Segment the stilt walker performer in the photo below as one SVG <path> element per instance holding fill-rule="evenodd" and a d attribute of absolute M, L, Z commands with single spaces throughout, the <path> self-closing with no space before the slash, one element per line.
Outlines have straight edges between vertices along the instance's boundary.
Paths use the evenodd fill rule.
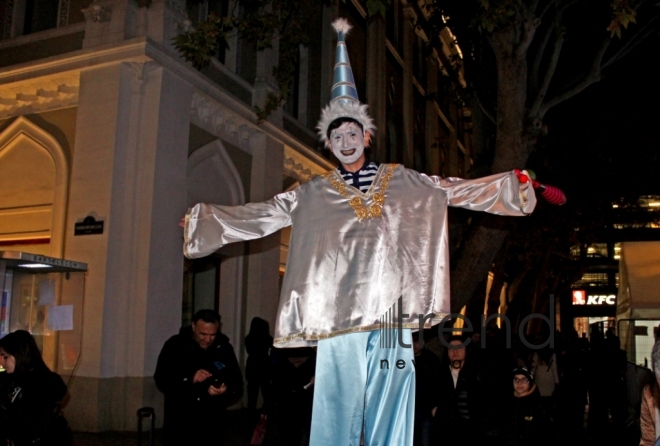
<path fill-rule="evenodd" d="M 428 176 L 395 164 L 376 164 L 365 159 L 364 151 L 375 128 L 365 105 L 359 102 L 344 39 L 350 27 L 344 19 L 333 22 L 338 38 L 331 102 L 323 111 L 318 127 L 320 138 L 339 160 L 340 166 L 268 201 L 233 207 L 204 204 L 195 205 L 185 218 L 184 253 L 189 258 L 203 257 L 230 243 L 260 238 L 288 226 L 292 227 L 287 267 L 283 282 L 274 336 L 274 347 L 318 346 L 310 445 L 314 446 L 359 445 L 363 433 L 366 446 L 412 445 L 414 417 L 414 365 L 411 344 L 411 330 L 418 327 L 419 315 L 436 315 L 425 322 L 427 327 L 440 322 L 450 311 L 447 206 L 455 206 L 502 215 L 523 216 L 532 212 L 537 201 L 530 182 L 521 183 L 515 171 L 472 180 Z M 401 295 L 402 332 L 394 335 L 401 343 L 381 339 L 383 317 L 398 301 Z M 406 362 L 404 369 L 395 366 L 400 359 Z"/>

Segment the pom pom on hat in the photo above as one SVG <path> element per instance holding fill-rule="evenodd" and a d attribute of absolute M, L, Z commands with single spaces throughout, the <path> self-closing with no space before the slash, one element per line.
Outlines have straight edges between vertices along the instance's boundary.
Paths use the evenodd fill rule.
<path fill-rule="evenodd" d="M 337 33 L 343 32 L 345 36 L 346 36 L 352 27 L 345 18 L 337 18 L 332 24 L 333 27 Z"/>

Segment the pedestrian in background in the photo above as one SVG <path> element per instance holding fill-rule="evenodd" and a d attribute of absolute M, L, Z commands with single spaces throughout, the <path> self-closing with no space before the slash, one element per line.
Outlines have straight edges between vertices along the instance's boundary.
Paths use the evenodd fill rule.
<path fill-rule="evenodd" d="M 441 366 L 439 374 L 436 407 L 433 414 L 435 420 L 434 433 L 434 444 L 481 444 L 484 429 L 483 398 L 484 393 L 477 367 L 471 362 L 465 347 L 468 341 L 465 337 L 456 335 L 449 338 L 446 362 Z"/>
<path fill-rule="evenodd" d="M 272 365 L 270 357 L 270 351 L 273 345 L 273 338 L 269 332 L 269 325 L 267 321 L 258 317 L 254 317 L 251 322 L 250 330 L 245 339 L 245 345 L 248 355 L 246 363 L 245 375 L 247 383 L 248 411 L 251 420 L 255 422 L 259 418 L 257 412 L 257 403 L 260 390 L 263 399 L 262 414 L 268 414 L 268 408 L 270 396 L 270 390 L 272 375 Z"/>
<path fill-rule="evenodd" d="M 193 317 L 192 325 L 181 328 L 178 334 L 173 336 L 165 343 L 159 356 L 154 377 L 157 387 L 165 395 L 164 422 L 164 438 L 166 446 L 175 446 L 205 444 L 211 440 L 215 446 L 222 445 L 224 440 L 224 421 L 226 408 L 239 400 L 243 392 L 243 384 L 242 375 L 232 347 L 227 336 L 220 333 L 220 315 L 213 310 L 205 309 L 197 312 Z"/>
<path fill-rule="evenodd" d="M 67 446 L 72 444 L 72 433 L 60 410 L 61 404 L 67 393 L 67 386 L 59 375 L 51 371 L 44 362 L 34 339 L 28 331 L 18 330 L 0 339 L 0 355 L 8 377 L 3 380 L 0 396 L 0 422 L 2 439 L 5 443 L 15 446 L 39 445 L 50 446 Z"/>
<path fill-rule="evenodd" d="M 505 412 L 505 420 L 502 424 L 506 430 L 506 444 L 509 446 L 521 446 L 543 444 L 543 438 L 545 433 L 542 432 L 543 417 L 540 399 L 540 393 L 534 381 L 534 375 L 526 368 L 522 367 L 514 369 L 512 374 L 513 380 L 513 390 L 508 399 L 508 406 Z"/>
<path fill-rule="evenodd" d="M 640 416 L 641 432 L 640 446 L 654 446 L 660 439 L 660 429 L 656 428 L 660 425 L 660 390 L 659 386 L 660 382 L 660 342 L 657 338 L 652 350 L 652 366 L 655 377 L 655 381 L 645 386 L 643 390 Z"/>

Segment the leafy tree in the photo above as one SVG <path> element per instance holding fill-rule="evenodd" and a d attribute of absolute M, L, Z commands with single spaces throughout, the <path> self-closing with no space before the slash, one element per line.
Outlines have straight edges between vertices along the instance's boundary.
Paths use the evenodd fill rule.
<path fill-rule="evenodd" d="M 448 25 L 462 50 L 463 57 L 452 59 L 451 76 L 456 81 L 460 72 L 467 82 L 467 88 L 457 91 L 475 114 L 476 173 L 501 172 L 526 165 L 541 139 L 549 130 L 545 119 L 552 109 L 572 98 L 602 79 L 604 71 L 630 53 L 639 43 L 657 31 L 660 20 L 656 5 L 649 1 L 615 0 L 609 4 L 598 0 L 485 0 L 456 2 L 444 0 L 427 1 L 430 22 L 439 30 Z M 475 215 L 461 246 L 452 256 L 452 309 L 457 310 L 467 303 L 475 293 L 477 284 L 473 277 L 484 277 L 515 222 L 510 219 Z"/>
<path fill-rule="evenodd" d="M 654 35 L 641 44 L 636 55 L 632 55 L 625 63 L 612 67 L 605 79 L 573 100 L 559 105 L 548 117 L 548 126 L 554 130 L 541 139 L 538 150 L 530 156 L 530 163 L 536 167 L 542 178 L 560 182 L 570 198 L 566 205 L 558 208 L 542 202 L 531 218 L 520 220 L 515 232 L 510 233 L 495 260 L 495 284 L 490 293 L 498 297 L 504 278 L 510 283 L 507 297 L 510 303 L 508 313 L 511 320 L 531 312 L 546 311 L 550 293 L 557 298 L 569 291 L 571 284 L 582 276 L 585 270 L 595 260 L 587 256 L 587 248 L 594 243 L 612 242 L 629 240 L 658 239 L 657 229 L 643 229 L 650 224 L 660 222 L 660 209 L 642 206 L 642 195 L 660 195 L 660 187 L 656 180 L 660 170 L 660 158 L 657 148 L 660 138 L 660 131 L 656 125 L 659 115 L 654 108 L 641 107 L 647 97 L 660 97 L 660 87 L 656 82 L 660 69 L 650 68 L 647 57 L 660 43 L 660 35 Z M 631 73 L 635 73 L 635 82 L 630 82 Z M 498 308 L 493 301 L 492 313 Z M 615 227 L 624 224 L 625 229 Z"/>
<path fill-rule="evenodd" d="M 279 63 L 274 66 L 272 72 L 278 87 L 278 92 L 268 94 L 265 103 L 261 106 L 255 106 L 255 111 L 259 120 L 264 120 L 288 99 L 295 72 L 300 45 L 308 45 L 314 21 L 310 20 L 328 0 L 236 0 L 234 4 L 234 8 L 224 17 L 211 13 L 207 20 L 199 22 L 195 27 L 181 33 L 175 37 L 174 44 L 184 57 L 200 70 L 208 66 L 212 57 L 216 54 L 220 45 L 228 46 L 228 37 L 236 32 L 242 38 L 255 44 L 257 51 L 272 48 L 273 39 L 279 39 Z M 369 15 L 384 15 L 392 0 L 367 0 L 366 5 Z"/>

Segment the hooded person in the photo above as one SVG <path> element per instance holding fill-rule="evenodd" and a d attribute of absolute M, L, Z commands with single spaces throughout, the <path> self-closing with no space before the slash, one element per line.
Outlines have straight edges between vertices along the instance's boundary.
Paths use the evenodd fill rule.
<path fill-rule="evenodd" d="M 411 445 L 413 437 L 415 381 L 410 329 L 419 327 L 420 318 L 424 318 L 426 328 L 439 323 L 450 311 L 447 207 L 454 206 L 502 215 L 523 216 L 533 212 L 536 200 L 531 184 L 519 182 L 516 172 L 506 172 L 479 179 L 466 180 L 425 175 L 396 164 L 377 164 L 366 159 L 365 149 L 375 128 L 366 106 L 359 101 L 344 38 L 351 28 L 344 18 L 332 23 L 338 35 L 336 59 L 330 104 L 324 109 L 317 128 L 321 139 L 339 161 L 339 167 L 314 178 L 293 190 L 282 193 L 265 202 L 232 207 L 200 203 L 192 208 L 184 220 L 184 253 L 189 259 L 210 255 L 225 244 L 264 237 L 288 226 L 292 228 L 286 272 L 283 279 L 277 318 L 274 327 L 274 348 L 318 346 L 310 444 L 316 445 L 359 444 L 363 428 L 365 445 L 384 444 Z M 398 305 L 398 320 L 387 318 Z"/>

